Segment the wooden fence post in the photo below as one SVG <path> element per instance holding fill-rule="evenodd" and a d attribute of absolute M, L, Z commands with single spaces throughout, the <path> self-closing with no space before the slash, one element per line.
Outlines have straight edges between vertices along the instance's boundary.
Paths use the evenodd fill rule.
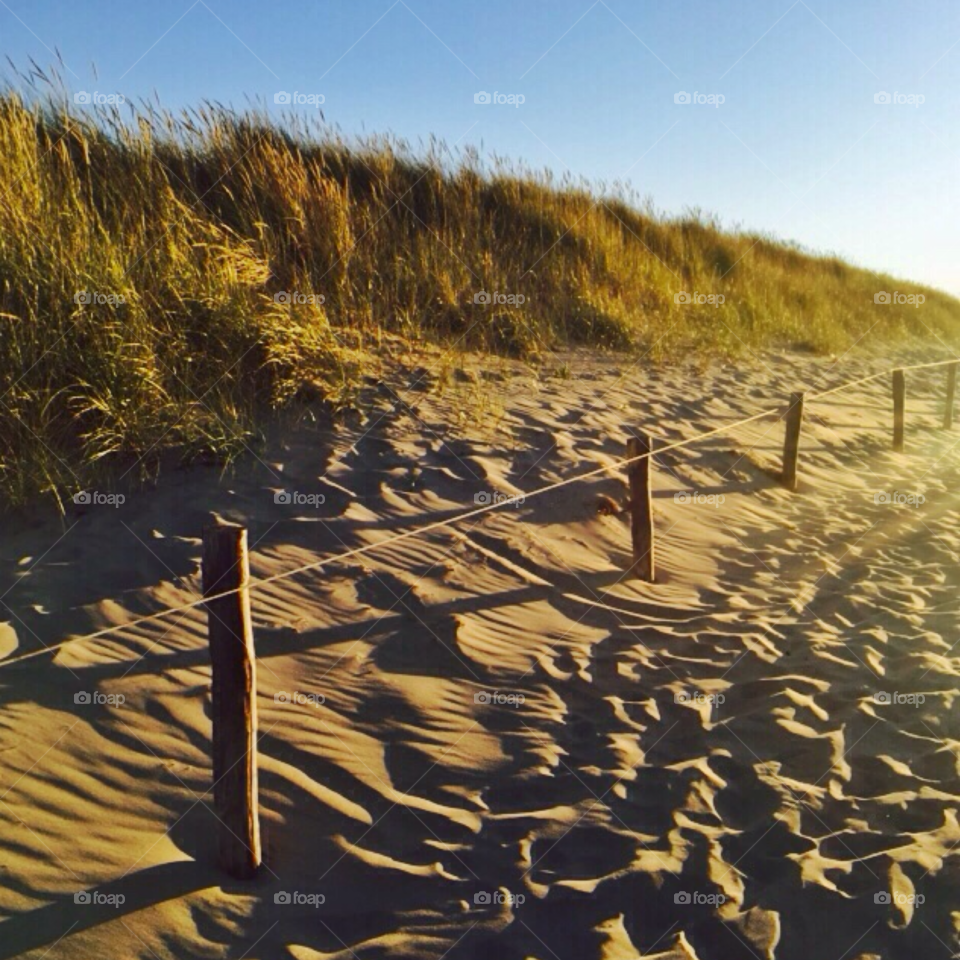
<path fill-rule="evenodd" d="M 787 412 L 783 456 L 783 466 L 781 476 L 781 482 L 788 489 L 794 492 L 797 488 L 798 472 L 798 462 L 800 439 L 803 418 L 804 392 L 791 393 L 790 405 Z"/>
<path fill-rule="evenodd" d="M 944 429 L 951 429 L 953 420 L 954 403 L 956 388 L 958 363 L 954 362 L 947 366 L 947 385 L 946 406 L 943 425 Z"/>
<path fill-rule="evenodd" d="M 653 518 L 651 495 L 651 455 L 628 465 L 630 487 L 633 560 L 630 571 L 634 576 L 649 582 L 654 581 L 655 573 Z M 645 433 L 627 438 L 627 458 L 634 458 L 653 451 L 650 439 Z"/>
<path fill-rule="evenodd" d="M 892 376 L 894 411 L 894 426 L 893 449 L 897 452 L 902 452 L 904 448 L 904 422 L 905 400 L 905 378 L 903 369 L 895 369 Z"/>
<path fill-rule="evenodd" d="M 256 671 L 248 585 L 247 529 L 236 525 L 214 525 L 204 529 L 202 573 L 204 597 L 209 597 L 229 590 L 234 593 L 206 602 L 212 674 L 214 807 L 220 821 L 219 848 L 221 867 L 237 879 L 250 879 L 261 863 L 258 798 L 257 756 Z"/>

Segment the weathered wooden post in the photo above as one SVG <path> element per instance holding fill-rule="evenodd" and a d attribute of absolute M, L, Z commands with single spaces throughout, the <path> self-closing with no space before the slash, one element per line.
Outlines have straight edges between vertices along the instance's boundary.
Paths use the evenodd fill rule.
<path fill-rule="evenodd" d="M 790 405 L 787 412 L 781 479 L 782 484 L 788 489 L 794 492 L 797 488 L 798 474 L 798 462 L 800 439 L 803 418 L 804 392 L 791 393 Z"/>
<path fill-rule="evenodd" d="M 630 571 L 635 577 L 650 582 L 655 580 L 654 536 L 651 492 L 651 455 L 635 461 L 628 466 L 630 488 L 633 559 Z M 627 438 L 627 456 L 629 460 L 653 452 L 650 438 L 645 433 Z"/>
<path fill-rule="evenodd" d="M 256 687 L 255 656 L 248 589 L 249 567 L 247 548 L 247 530 L 241 526 L 220 524 L 204 529 L 202 573 L 204 597 L 210 597 L 229 591 L 228 595 L 206 601 L 212 674 L 214 807 L 220 821 L 219 840 L 220 865 L 237 879 L 250 879 L 261 864 L 258 800 Z"/>
<path fill-rule="evenodd" d="M 947 382 L 946 405 L 943 425 L 944 429 L 951 429 L 953 420 L 954 403 L 956 388 L 958 363 L 954 362 L 947 366 Z"/>
<path fill-rule="evenodd" d="M 902 452 L 904 448 L 904 423 L 905 401 L 905 378 L 903 369 L 895 369 L 892 376 L 894 409 L 894 426 L 893 449 L 897 452 Z"/>

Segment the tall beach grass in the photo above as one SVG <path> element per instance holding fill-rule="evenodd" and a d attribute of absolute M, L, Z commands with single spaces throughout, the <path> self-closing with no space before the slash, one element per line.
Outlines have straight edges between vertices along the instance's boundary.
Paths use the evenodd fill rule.
<path fill-rule="evenodd" d="M 566 344 L 637 352 L 653 363 L 684 355 L 737 355 L 775 344 L 801 344 L 820 351 L 839 351 L 865 335 L 893 338 L 916 334 L 957 342 L 960 303 L 943 293 L 899 282 L 759 236 L 726 231 L 705 216 L 662 217 L 624 186 L 590 186 L 430 143 L 418 150 L 389 137 L 347 143 L 331 129 L 290 117 L 279 123 L 257 108 L 239 113 L 208 104 L 176 116 L 149 105 L 84 111 L 59 94 L 29 97 L 10 90 L 0 100 L 0 498 L 9 505 L 43 494 L 63 497 L 97 477 L 148 474 L 168 455 L 229 457 L 248 441 L 261 412 L 295 402 L 307 383 L 335 405 L 344 401 L 383 334 L 529 358 Z M 874 303 L 880 290 L 926 296 L 922 307 Z"/>

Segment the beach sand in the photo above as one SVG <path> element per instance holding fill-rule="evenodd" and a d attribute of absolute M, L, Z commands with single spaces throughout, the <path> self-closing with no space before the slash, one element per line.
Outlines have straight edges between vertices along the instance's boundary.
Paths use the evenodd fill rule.
<path fill-rule="evenodd" d="M 830 960 L 954 957 L 960 920 L 958 654 L 960 543 L 957 490 L 960 432 L 940 430 L 945 371 L 908 373 L 907 451 L 892 453 L 890 382 L 885 378 L 807 405 L 797 493 L 777 484 L 784 423 L 772 417 L 655 458 L 656 583 L 622 578 L 630 559 L 629 519 L 621 473 L 595 478 L 252 591 L 258 676 L 261 815 L 265 862 L 258 880 L 240 884 L 218 871 L 211 787 L 210 671 L 202 606 L 0 669 L 0 958 L 127 958 L 620 960 L 624 958 Z M 562 375 L 546 378 L 519 364 L 479 362 L 439 391 L 423 389 L 412 369 L 395 381 L 398 396 L 370 382 L 367 413 L 333 430 L 306 416 L 229 474 L 205 467 L 164 474 L 157 488 L 128 493 L 123 504 L 69 505 L 65 520 L 39 513 L 6 522 L 2 545 L 0 657 L 12 657 L 197 598 L 202 527 L 214 516 L 248 526 L 253 577 L 268 577 L 472 508 L 478 493 L 518 495 L 622 458 L 629 429 L 647 430 L 660 447 L 785 403 L 793 389 L 824 389 L 900 363 L 944 358 L 943 348 L 912 351 L 826 358 L 779 353 L 699 370 L 575 354 L 546 363 Z M 299 493 L 301 503 L 275 503 L 278 490 Z M 881 502 L 895 491 L 914 502 Z"/>

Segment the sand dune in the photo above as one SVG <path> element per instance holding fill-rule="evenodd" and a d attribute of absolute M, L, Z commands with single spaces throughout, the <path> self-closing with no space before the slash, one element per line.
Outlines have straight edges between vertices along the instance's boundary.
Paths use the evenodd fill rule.
<path fill-rule="evenodd" d="M 940 430 L 943 370 L 909 374 L 907 452 L 891 453 L 889 383 L 873 382 L 808 406 L 798 493 L 786 493 L 770 476 L 779 466 L 783 424 L 769 419 L 658 457 L 654 471 L 658 582 L 622 580 L 631 549 L 626 516 L 598 513 L 598 495 L 623 503 L 624 479 L 604 476 L 262 588 L 252 595 L 258 656 L 264 870 L 259 881 L 241 885 L 217 872 L 210 778 L 209 668 L 201 607 L 0 670 L 0 958 L 497 958 L 503 960 L 946 958 L 957 954 L 960 917 L 960 724 L 952 719 L 958 688 L 958 435 Z M 565 358 L 573 377 L 542 378 L 508 364 L 434 394 L 401 380 L 402 405 L 371 383 L 367 418 L 331 432 L 305 417 L 232 476 L 201 468 L 168 476 L 157 490 L 129 494 L 121 506 L 72 507 L 63 525 L 41 515 L 5 529 L 0 582 L 8 624 L 0 634 L 0 656 L 12 656 L 194 599 L 199 588 L 200 529 L 214 514 L 249 526 L 254 577 L 266 577 L 471 507 L 481 490 L 516 495 L 622 457 L 628 428 L 644 427 L 662 446 L 781 403 L 800 386 L 824 388 L 894 364 L 879 354 L 830 360 L 770 354 L 751 367 L 642 369 L 622 359 Z M 279 489 L 325 502 L 275 503 Z M 923 503 L 876 502 L 896 490 Z M 75 903 L 78 890 L 101 902 Z M 928 348 L 912 359 L 942 358 Z"/>

